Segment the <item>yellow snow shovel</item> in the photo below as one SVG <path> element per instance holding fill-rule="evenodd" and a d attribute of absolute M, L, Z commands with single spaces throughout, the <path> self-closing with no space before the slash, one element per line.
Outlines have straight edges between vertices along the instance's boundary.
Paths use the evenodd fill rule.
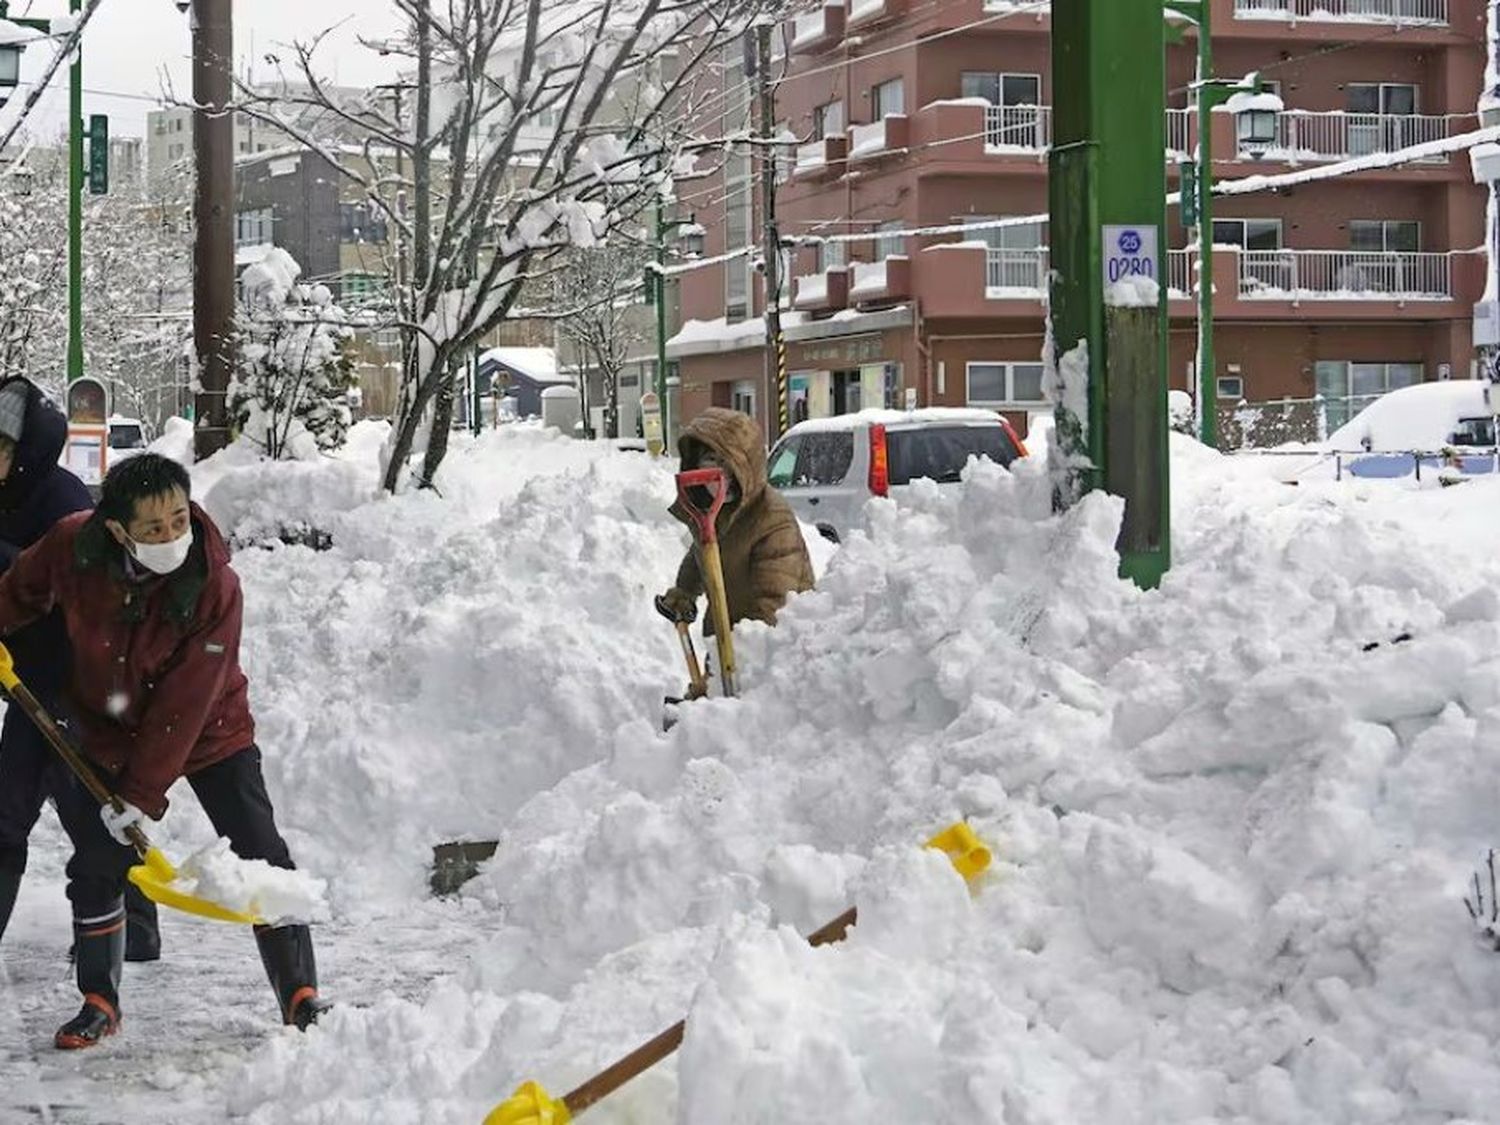
<path fill-rule="evenodd" d="M 677 477 L 679 501 L 693 520 L 700 544 L 700 563 L 714 628 L 714 632 L 720 663 L 719 675 L 723 696 L 737 695 L 737 676 L 733 650 L 732 633 L 722 566 L 716 520 L 727 499 L 727 475 L 720 467 L 680 472 Z M 706 509 L 699 506 L 693 498 L 692 490 L 700 487 L 708 490 L 714 499 Z"/>
<path fill-rule="evenodd" d="M 143 862 L 129 869 L 128 877 L 151 900 L 161 905 L 210 919 L 243 924 L 261 924 L 265 921 L 257 915 L 233 910 L 225 906 L 184 893 L 173 886 L 177 876 L 176 868 L 149 840 L 137 824 L 125 829 Z M 16 675 L 12 653 L 0 642 L 0 685 L 31 720 L 96 800 L 120 812 L 124 805 L 103 783 L 67 740 L 52 717 Z"/>
<path fill-rule="evenodd" d="M 680 1021 L 561 1098 L 554 1098 L 536 1081 L 527 1081 L 487 1116 L 483 1125 L 567 1125 L 579 1114 L 677 1050 L 683 1042 L 686 1021 Z M 927 841 L 926 846 L 943 852 L 965 880 L 971 882 L 988 868 L 992 855 L 966 822 L 958 822 Z M 857 920 L 857 908 L 851 908 L 806 938 L 814 947 L 842 941 Z"/>

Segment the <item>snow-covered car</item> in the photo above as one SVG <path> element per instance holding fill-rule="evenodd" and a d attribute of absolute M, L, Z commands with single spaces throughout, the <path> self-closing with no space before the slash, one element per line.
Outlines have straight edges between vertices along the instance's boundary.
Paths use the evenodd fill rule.
<path fill-rule="evenodd" d="M 1027 452 L 1024 444 L 1003 416 L 978 409 L 931 408 L 906 412 L 875 410 L 802 422 L 792 427 L 770 451 L 769 483 L 791 503 L 798 517 L 815 526 L 827 538 L 837 543 L 859 522 L 866 503 L 874 496 L 898 496 L 915 481 L 926 478 L 943 485 L 957 482 L 972 457 L 985 458 L 1006 467 Z"/>
<path fill-rule="evenodd" d="M 1463 380 L 1428 383 L 1397 389 L 1377 399 L 1323 442 L 1326 452 L 1344 455 L 1343 471 L 1357 478 L 1390 479 L 1410 476 L 1419 471 L 1455 471 L 1468 475 L 1494 472 L 1495 422 L 1485 398 L 1486 381 Z M 1347 456 L 1365 450 L 1367 456 Z"/>
<path fill-rule="evenodd" d="M 148 445 L 147 435 L 143 422 L 139 419 L 116 415 L 111 415 L 108 420 L 108 459 L 112 463 L 127 459 L 145 451 Z"/>

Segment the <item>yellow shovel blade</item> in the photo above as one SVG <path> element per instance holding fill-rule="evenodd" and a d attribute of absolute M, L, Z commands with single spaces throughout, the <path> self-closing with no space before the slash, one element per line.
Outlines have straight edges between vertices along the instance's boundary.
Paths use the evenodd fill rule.
<path fill-rule="evenodd" d="M 945 853 L 955 868 L 966 881 L 973 881 L 989 867 L 991 860 L 991 853 L 966 822 L 959 821 L 927 841 L 927 846 Z"/>
<path fill-rule="evenodd" d="M 538 1082 L 529 1081 L 522 1084 L 511 1097 L 496 1107 L 485 1119 L 484 1125 L 567 1125 L 571 1120 L 571 1115 L 564 1100 L 552 1098 Z"/>
<path fill-rule="evenodd" d="M 177 874 L 173 865 L 159 849 L 153 847 L 148 849 L 142 864 L 129 868 L 128 878 L 153 902 L 187 913 L 219 921 L 254 925 L 263 923 L 263 919 L 257 915 L 233 910 L 219 904 L 187 894 L 173 887 Z"/>

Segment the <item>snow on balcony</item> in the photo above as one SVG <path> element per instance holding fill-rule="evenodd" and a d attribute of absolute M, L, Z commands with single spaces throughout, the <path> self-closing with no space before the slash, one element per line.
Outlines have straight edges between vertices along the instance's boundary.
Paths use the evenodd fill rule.
<path fill-rule="evenodd" d="M 1444 301 L 1453 299 L 1452 254 L 1446 253 L 1284 250 L 1239 252 L 1239 296 L 1245 300 Z"/>
<path fill-rule="evenodd" d="M 825 141 L 820 140 L 811 144 L 801 146 L 797 149 L 795 171 L 800 174 L 819 171 L 827 166 L 827 146 Z"/>
<path fill-rule="evenodd" d="M 909 133 L 909 119 L 904 115 L 895 114 L 887 116 L 872 124 L 852 126 L 848 131 L 849 141 L 848 159 L 852 161 L 872 158 L 906 149 Z"/>
<path fill-rule="evenodd" d="M 1448 0 L 1235 0 L 1234 11 L 1236 19 L 1253 19 L 1409 26 L 1446 26 L 1448 22 Z"/>
<path fill-rule="evenodd" d="M 868 263 L 854 263 L 852 271 L 851 298 L 865 298 L 884 294 L 889 288 L 888 258 L 878 262 Z"/>
<path fill-rule="evenodd" d="M 815 307 L 825 304 L 828 298 L 828 276 L 825 272 L 799 277 L 795 280 L 795 297 L 794 304 L 798 307 Z"/>
<path fill-rule="evenodd" d="M 832 0 L 809 13 L 797 17 L 794 22 L 791 51 L 805 53 L 817 51 L 833 45 L 842 38 L 845 24 L 845 9 L 843 0 Z"/>

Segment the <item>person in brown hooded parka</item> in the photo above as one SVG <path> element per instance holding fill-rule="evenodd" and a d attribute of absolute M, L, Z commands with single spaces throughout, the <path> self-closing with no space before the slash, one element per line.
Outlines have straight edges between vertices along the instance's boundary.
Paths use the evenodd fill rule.
<path fill-rule="evenodd" d="M 789 594 L 808 590 L 814 586 L 814 573 L 798 521 L 786 501 L 767 485 L 767 456 L 759 426 L 749 416 L 734 410 L 712 407 L 698 416 L 683 432 L 678 442 L 682 471 L 718 466 L 729 476 L 729 496 L 716 521 L 731 625 L 749 619 L 773 624 Z M 681 621 L 695 620 L 698 599 L 705 591 L 696 542 L 681 562 L 675 584 L 660 600 Z M 692 528 L 692 520 L 679 501 L 670 508 L 673 515 Z M 712 618 L 709 614 L 705 632 L 712 633 Z"/>

